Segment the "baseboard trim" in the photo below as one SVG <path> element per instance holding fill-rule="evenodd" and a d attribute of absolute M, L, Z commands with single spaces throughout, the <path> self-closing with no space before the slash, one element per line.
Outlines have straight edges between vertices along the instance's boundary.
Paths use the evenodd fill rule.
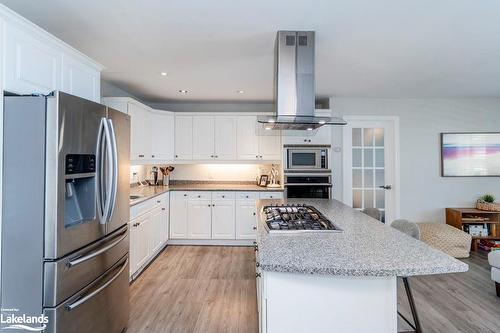
<path fill-rule="evenodd" d="M 216 240 L 212 239 L 208 240 L 190 239 L 170 239 L 167 241 L 167 245 L 188 245 L 223 246 L 252 246 L 255 240 Z"/>

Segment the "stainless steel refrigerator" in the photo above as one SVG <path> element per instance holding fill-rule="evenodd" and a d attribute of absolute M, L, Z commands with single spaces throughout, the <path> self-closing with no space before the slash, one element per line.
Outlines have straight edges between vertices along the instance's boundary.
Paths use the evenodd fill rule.
<path fill-rule="evenodd" d="M 49 319 L 44 332 L 119 333 L 126 328 L 128 320 L 129 233 L 127 225 L 129 218 L 129 182 L 130 116 L 100 104 L 61 92 L 55 92 L 50 96 L 6 96 L 4 100 L 3 137 L 4 150 L 1 246 L 1 290 L 2 308 L 11 311 L 17 309 L 17 314 L 39 316 L 43 313 Z"/>

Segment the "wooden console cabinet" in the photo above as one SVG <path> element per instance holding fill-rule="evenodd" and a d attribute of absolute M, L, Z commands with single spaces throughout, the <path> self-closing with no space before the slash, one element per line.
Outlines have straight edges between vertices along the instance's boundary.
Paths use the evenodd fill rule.
<path fill-rule="evenodd" d="M 478 210 L 474 208 L 446 208 L 446 222 L 447 224 L 463 230 L 465 225 L 474 224 L 488 224 L 490 232 L 488 236 L 473 236 L 471 250 L 476 252 L 480 239 L 496 240 L 500 240 L 500 212 Z"/>

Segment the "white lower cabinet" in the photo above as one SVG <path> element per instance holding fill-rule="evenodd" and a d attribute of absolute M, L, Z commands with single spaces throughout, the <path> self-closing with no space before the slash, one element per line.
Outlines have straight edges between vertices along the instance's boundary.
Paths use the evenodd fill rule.
<path fill-rule="evenodd" d="M 212 204 L 212 239 L 235 239 L 235 202 L 234 197 L 233 199 L 223 200 L 214 200 Z"/>
<path fill-rule="evenodd" d="M 187 219 L 188 203 L 187 192 L 179 192 L 175 191 L 170 193 L 170 228 L 169 233 L 170 239 L 184 239 L 188 238 L 187 229 Z"/>
<path fill-rule="evenodd" d="M 256 213 L 255 200 L 236 200 L 236 239 L 256 239 Z"/>
<path fill-rule="evenodd" d="M 231 240 L 236 241 L 241 240 L 237 244 L 245 244 L 248 240 L 256 239 L 256 199 L 278 199 L 283 198 L 283 193 L 267 191 L 258 192 L 254 191 L 246 192 L 222 191 L 172 191 L 170 195 L 170 231 L 169 238 L 173 240 Z"/>
<path fill-rule="evenodd" d="M 211 200 L 188 200 L 187 224 L 188 238 L 193 239 L 211 239 Z"/>
<path fill-rule="evenodd" d="M 135 206 L 131 206 L 130 237 L 130 277 L 133 278 L 159 253 L 166 243 L 168 236 L 168 224 L 169 218 L 168 214 L 169 202 L 169 194 L 167 193 L 148 200 Z"/>

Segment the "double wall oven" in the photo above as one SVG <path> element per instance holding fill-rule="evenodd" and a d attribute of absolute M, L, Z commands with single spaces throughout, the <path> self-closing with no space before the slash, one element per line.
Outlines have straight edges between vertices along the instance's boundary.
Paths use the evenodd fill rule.
<path fill-rule="evenodd" d="M 2 249 L 2 307 L 14 308 L 29 316 L 47 315 L 44 332 L 119 333 L 128 326 L 128 268 L 129 236 L 127 224 L 129 220 L 129 176 L 130 116 L 100 104 L 60 92 L 56 92 L 51 96 L 5 96 L 4 121 L 4 161 Z M 19 170 L 30 169 L 31 178 L 20 174 Z M 1 327 L 7 332 L 12 331 L 6 327 Z"/>
<path fill-rule="evenodd" d="M 332 185 L 331 180 L 331 169 L 329 168 L 330 160 L 330 146 L 296 145 L 286 145 L 284 150 L 285 156 L 284 158 L 285 162 L 284 176 L 285 194 L 287 198 L 330 198 Z"/>

